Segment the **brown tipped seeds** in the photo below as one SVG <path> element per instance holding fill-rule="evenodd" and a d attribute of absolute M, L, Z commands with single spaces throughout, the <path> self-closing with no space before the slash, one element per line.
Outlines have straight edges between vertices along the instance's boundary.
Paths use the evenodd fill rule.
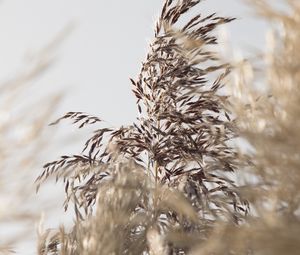
<path fill-rule="evenodd" d="M 73 230 L 69 234 L 59 233 L 57 238 L 46 245 L 49 253 L 61 250 L 61 246 L 66 247 L 66 254 L 187 254 L 192 245 L 205 239 L 217 220 L 229 221 L 237 225 L 248 211 L 248 203 L 242 199 L 229 173 L 242 166 L 236 151 L 229 143 L 236 136 L 234 119 L 228 110 L 229 106 L 228 98 L 220 92 L 230 71 L 230 65 L 219 61 L 214 49 L 217 40 L 213 32 L 217 26 L 232 21 L 231 18 L 218 17 L 214 14 L 204 17 L 197 15 L 184 25 L 179 25 L 179 19 L 201 0 L 169 1 L 164 2 L 162 11 L 155 30 L 155 37 L 136 80 L 131 79 L 133 93 L 137 99 L 137 105 L 140 115 L 136 122 L 131 125 L 113 129 L 104 128 L 96 130 L 91 138 L 87 141 L 83 150 L 86 154 L 65 157 L 44 166 L 44 171 L 38 179 L 39 183 L 54 173 L 59 178 L 63 177 L 66 187 L 66 205 L 72 200 L 77 217 Z M 73 119 L 75 123 L 81 123 L 80 127 L 100 121 L 100 119 L 81 113 L 69 112 L 53 124 L 67 118 Z M 191 242 L 177 242 L 175 236 L 185 235 Z"/>

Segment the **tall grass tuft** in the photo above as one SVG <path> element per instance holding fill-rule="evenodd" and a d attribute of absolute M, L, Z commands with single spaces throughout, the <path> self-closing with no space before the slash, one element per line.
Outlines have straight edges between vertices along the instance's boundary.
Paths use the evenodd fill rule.
<path fill-rule="evenodd" d="M 269 36 L 269 48 L 260 54 L 262 61 L 243 60 L 240 64 L 223 62 L 217 52 L 218 43 L 214 33 L 217 26 L 233 21 L 213 14 L 207 16 L 197 15 L 185 23 L 182 19 L 190 9 L 197 7 L 201 0 L 172 1 L 165 0 L 155 28 L 154 38 L 137 79 L 131 79 L 133 93 L 135 94 L 138 114 L 137 121 L 131 125 L 117 128 L 103 126 L 103 119 L 80 112 L 69 112 L 52 124 L 68 119 L 81 128 L 90 124 L 99 125 L 78 155 L 65 156 L 46 164 L 37 181 L 38 186 L 51 176 L 64 180 L 66 194 L 65 209 L 72 204 L 75 214 L 74 225 L 69 229 L 63 226 L 54 232 L 47 231 L 41 235 L 38 247 L 39 254 L 210 254 L 256 254 L 261 255 L 298 254 L 300 233 L 299 154 L 300 79 L 299 65 L 300 53 L 300 6 L 297 0 L 283 1 L 288 9 L 284 12 L 273 8 L 267 0 L 256 0 L 249 2 L 257 12 L 271 24 L 279 24 Z M 249 149 L 243 155 L 235 145 L 236 138 L 243 138 L 248 144 Z"/>
<path fill-rule="evenodd" d="M 93 135 L 86 142 L 81 154 L 66 156 L 44 165 L 44 170 L 37 180 L 38 186 L 51 175 L 64 181 L 66 195 L 65 210 L 71 202 L 76 215 L 74 227 L 68 231 L 62 228 L 52 235 L 41 236 L 39 254 L 186 254 L 195 244 L 205 242 L 216 222 L 223 221 L 236 225 L 243 221 L 249 209 L 247 201 L 242 198 L 233 180 L 234 173 L 242 164 L 232 142 L 237 135 L 235 122 L 229 109 L 229 101 L 224 89 L 225 81 L 231 69 L 230 65 L 221 61 L 216 53 L 217 39 L 214 35 L 214 31 L 217 27 L 233 20 L 212 14 L 207 16 L 197 15 L 191 18 L 186 24 L 180 20 L 188 11 L 199 4 L 201 0 L 172 1 L 168 0 L 164 2 L 160 16 L 155 28 L 154 39 L 150 46 L 149 52 L 136 79 L 131 79 L 133 93 L 135 94 L 138 113 L 137 121 L 131 125 L 117 128 L 109 127 L 101 127 L 95 130 Z M 65 119 L 70 119 L 81 128 L 89 124 L 102 124 L 102 119 L 80 112 L 69 112 L 52 124 L 56 124 Z"/>

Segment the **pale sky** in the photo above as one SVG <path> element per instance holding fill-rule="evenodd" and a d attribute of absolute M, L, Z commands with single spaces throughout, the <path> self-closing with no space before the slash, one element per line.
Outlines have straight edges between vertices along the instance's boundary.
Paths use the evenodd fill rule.
<path fill-rule="evenodd" d="M 56 51 L 56 64 L 40 78 L 35 81 L 33 89 L 28 92 L 28 99 L 36 98 L 60 90 L 66 91 L 64 103 L 60 107 L 57 116 L 68 111 L 84 111 L 98 116 L 117 126 L 134 121 L 136 112 L 135 100 L 131 92 L 129 77 L 135 78 L 138 74 L 142 62 L 146 55 L 148 45 L 153 35 L 154 22 L 162 4 L 162 0 L 29 0 L 2 0 L 0 4 L 0 82 L 5 81 L 26 67 L 29 57 L 45 47 L 65 26 L 71 23 L 75 23 L 75 29 Z M 248 14 L 252 13 L 241 0 L 206 0 L 195 9 L 194 13 L 205 12 L 216 12 L 220 15 L 238 17 L 236 21 L 227 26 L 232 44 L 235 50 L 247 53 L 254 48 L 264 49 L 266 25 L 255 17 Z M 20 249 L 24 255 L 35 254 L 35 244 L 32 244 L 32 249 Z"/>
<path fill-rule="evenodd" d="M 60 109 L 60 114 L 70 110 L 90 112 L 99 116 L 117 125 L 134 120 L 136 111 L 128 77 L 136 77 L 147 50 L 148 42 L 152 39 L 154 22 L 163 0 L 116 0 L 112 1 L 96 0 L 7 0 L 0 3 L 0 31 L 1 35 L 0 46 L 0 79 L 4 80 L 23 68 L 26 63 L 26 56 L 36 52 L 41 49 L 57 35 L 62 28 L 71 22 L 75 22 L 75 30 L 62 44 L 57 53 L 57 61 L 53 68 L 39 80 L 36 91 L 55 91 L 61 89 L 68 89 L 64 104 Z M 248 15 L 250 13 L 241 0 L 205 0 L 194 12 L 217 12 L 222 15 L 233 16 L 239 19 L 227 26 L 235 47 L 245 49 L 251 45 L 261 48 L 264 41 L 264 24 Z"/>

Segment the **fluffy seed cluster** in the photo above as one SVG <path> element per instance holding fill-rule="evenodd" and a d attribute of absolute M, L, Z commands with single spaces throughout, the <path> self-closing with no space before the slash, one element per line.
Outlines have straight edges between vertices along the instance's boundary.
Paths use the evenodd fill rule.
<path fill-rule="evenodd" d="M 44 170 L 37 180 L 38 186 L 51 176 L 64 180 L 66 193 L 65 210 L 71 203 L 76 215 L 74 226 L 68 230 L 62 227 L 52 234 L 48 231 L 41 236 L 38 249 L 40 254 L 187 254 L 296 254 L 299 249 L 299 161 L 298 121 L 299 113 L 299 50 L 300 7 L 298 1 L 289 1 L 290 12 L 282 13 L 271 8 L 265 0 L 252 1 L 262 15 L 272 21 L 282 22 L 283 32 L 275 37 L 273 51 L 267 52 L 267 65 L 262 65 L 261 73 L 265 74 L 263 91 L 254 89 L 258 76 L 249 62 L 245 61 L 232 71 L 233 65 L 221 61 L 216 53 L 217 39 L 214 34 L 215 27 L 234 20 L 212 14 L 207 16 L 197 15 L 184 24 L 181 19 L 189 10 L 199 4 L 201 0 L 184 0 L 180 1 L 166 0 L 155 28 L 154 38 L 137 79 L 131 79 L 133 93 L 136 97 L 138 114 L 137 121 L 131 125 L 117 128 L 103 127 L 95 130 L 91 138 L 87 140 L 81 154 L 62 157 L 44 166 Z M 102 124 L 102 119 L 80 112 L 69 112 L 52 124 L 69 118 L 81 128 L 89 124 Z M 233 144 L 236 137 L 244 137 L 254 149 L 246 155 L 241 155 Z M 232 98 L 228 96 L 225 84 L 234 74 L 237 82 Z M 243 186 L 235 184 L 237 170 L 245 173 Z"/>
<path fill-rule="evenodd" d="M 131 80 L 136 98 L 139 115 L 136 122 L 129 126 L 118 128 L 98 128 L 85 144 L 82 155 L 62 156 L 59 160 L 46 164 L 43 172 L 37 179 L 38 184 L 52 175 L 64 179 L 67 198 L 65 208 L 71 200 L 74 205 L 77 219 L 73 232 L 69 235 L 61 234 L 42 249 L 41 253 L 58 252 L 64 249 L 73 251 L 69 254 L 92 254 L 102 251 L 102 254 L 160 254 L 154 250 L 159 249 L 176 254 L 185 254 L 193 244 L 205 238 L 216 220 L 223 220 L 238 223 L 248 211 L 248 203 L 242 200 L 230 175 L 240 164 L 235 150 L 229 143 L 236 136 L 234 122 L 230 117 L 228 97 L 221 92 L 226 77 L 230 72 L 229 64 L 221 62 L 214 51 L 217 40 L 213 33 L 214 29 L 219 25 L 230 22 L 231 18 L 219 17 L 215 14 L 204 17 L 197 15 L 183 25 L 177 25 L 181 16 L 201 1 L 186 1 L 165 1 L 160 17 L 156 25 L 154 40 L 137 79 Z M 71 119 L 81 127 L 101 121 L 99 118 L 78 112 L 69 112 L 53 124 L 65 119 Z M 186 235 L 190 241 L 185 243 L 180 240 L 180 235 Z M 88 234 L 90 220 L 94 229 Z M 154 246 L 151 240 L 158 243 Z M 116 167 L 123 162 L 122 167 Z"/>

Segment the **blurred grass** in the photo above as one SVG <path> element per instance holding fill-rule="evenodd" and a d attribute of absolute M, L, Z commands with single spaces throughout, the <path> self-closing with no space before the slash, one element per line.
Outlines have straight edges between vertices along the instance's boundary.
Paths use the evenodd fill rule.
<path fill-rule="evenodd" d="M 298 0 L 279 1 L 288 8 L 284 12 L 272 7 L 273 2 L 266 0 L 254 0 L 249 3 L 259 16 L 269 22 L 271 30 L 268 34 L 268 49 L 251 60 L 244 60 L 230 63 L 233 71 L 228 79 L 231 89 L 231 111 L 237 117 L 235 121 L 237 134 L 250 145 L 251 151 L 241 147 L 241 153 L 235 158 L 242 163 L 237 171 L 240 185 L 233 186 L 235 192 L 248 201 L 250 205 L 250 212 L 238 225 L 221 217 L 204 218 L 186 192 L 187 178 L 178 178 L 176 185 L 171 186 L 158 182 L 160 172 L 155 163 L 153 169 L 154 179 L 149 174 L 144 174 L 145 169 L 132 159 L 125 159 L 118 144 L 112 139 L 107 151 L 113 162 L 90 166 L 90 159 L 85 162 L 85 158 L 64 158 L 78 164 L 67 173 L 76 169 L 74 179 L 67 183 L 66 191 L 70 191 L 69 183 L 76 192 L 70 193 L 66 200 L 72 200 L 77 216 L 72 229 L 62 226 L 56 230 L 41 230 L 37 247 L 39 254 L 212 254 L 256 254 L 260 255 L 299 254 L 300 246 L 300 135 L 300 105 L 300 5 Z M 12 231 L 8 238 L 0 240 L 0 253 L 10 253 L 13 246 L 23 239 L 32 228 L 32 224 L 38 220 L 39 213 L 32 205 L 36 199 L 32 196 L 35 171 L 41 160 L 40 154 L 50 141 L 44 135 L 44 128 L 50 122 L 50 118 L 60 99 L 60 95 L 49 98 L 43 108 L 36 102 L 20 101 L 25 97 L 27 84 L 49 66 L 50 62 L 42 60 L 28 72 L 1 86 L 0 123 L 1 138 L 0 143 L 0 225 Z M 178 39 L 183 40 L 183 45 L 193 48 L 202 46 L 202 41 L 185 41 L 185 34 L 165 25 L 168 32 Z M 98 187 L 89 180 L 81 182 L 94 171 L 98 173 L 97 178 L 105 180 Z M 95 195 L 92 200 L 92 205 L 86 205 L 85 195 Z M 232 203 L 222 197 L 219 203 L 225 207 Z M 93 117 L 87 116 L 82 120 L 93 121 Z M 86 214 L 82 213 L 80 206 L 87 208 Z M 69 176 L 64 172 L 61 176 L 66 180 Z M 13 226 L 20 226 L 14 232 Z M 175 249 L 176 244 L 183 249 Z"/>
<path fill-rule="evenodd" d="M 47 45 L 28 60 L 21 71 L 19 71 L 11 80 L 3 81 L 0 85 L 0 132 L 1 136 L 0 143 L 0 249 L 0 254 L 7 254 L 12 253 L 16 249 L 22 251 L 20 246 L 32 241 L 35 236 L 35 227 L 40 217 L 43 210 L 51 211 L 53 206 L 53 198 L 36 198 L 34 181 L 43 162 L 47 159 L 47 155 L 53 148 L 49 142 L 49 131 L 47 127 L 62 99 L 62 92 L 58 92 L 50 94 L 42 94 L 40 89 L 36 91 L 39 96 L 37 97 L 31 94 L 37 88 L 33 86 L 54 63 L 54 54 L 56 49 L 70 30 L 71 26 L 68 26 Z M 51 135 L 53 138 L 53 129 Z"/>

